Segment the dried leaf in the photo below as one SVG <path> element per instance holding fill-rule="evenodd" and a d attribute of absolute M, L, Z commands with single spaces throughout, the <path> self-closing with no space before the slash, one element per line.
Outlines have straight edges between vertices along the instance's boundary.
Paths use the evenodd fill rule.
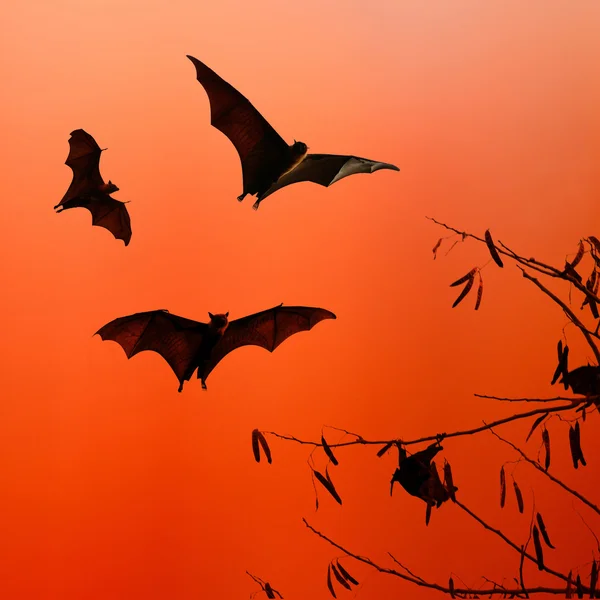
<path fill-rule="evenodd" d="M 344 569 L 338 559 L 337 563 L 337 567 L 342 576 L 348 581 L 354 585 L 359 585 L 359 582 L 353 577 L 352 577 L 346 569 Z"/>
<path fill-rule="evenodd" d="M 475 305 L 475 310 L 479 310 L 478 309 L 481 303 L 483 291 L 483 280 L 481 274 L 481 272 L 479 272 L 479 284 L 477 292 L 476 304 Z"/>
<path fill-rule="evenodd" d="M 462 284 L 470 280 L 474 279 L 474 277 L 478 269 L 475 267 L 465 275 L 454 282 L 450 284 L 450 287 L 454 287 Z"/>
<path fill-rule="evenodd" d="M 313 469 L 314 474 L 319 481 L 327 490 L 340 505 L 342 504 L 342 501 L 330 479 L 325 477 L 318 471 Z"/>
<path fill-rule="evenodd" d="M 466 296 L 469 292 L 473 286 L 474 282 L 474 277 L 473 277 L 467 281 L 467 283 L 458 297 L 455 301 L 452 306 L 452 308 L 456 307 Z"/>
<path fill-rule="evenodd" d="M 506 483 L 504 466 L 501 467 L 500 476 L 500 504 L 501 508 L 504 508 L 505 504 L 506 494 Z"/>
<path fill-rule="evenodd" d="M 333 464 L 333 465 L 337 466 L 339 464 L 330 447 L 327 443 L 323 435 L 322 434 L 321 441 L 322 445 L 325 452 L 328 457 Z"/>
<path fill-rule="evenodd" d="M 596 561 L 595 562 L 595 558 L 592 563 L 590 578 L 590 598 L 594 598 L 596 595 L 595 593 L 598 580 L 598 569 Z"/>
<path fill-rule="evenodd" d="M 544 541 L 549 548 L 555 549 L 551 542 L 544 523 L 541 513 L 537 512 L 536 518 L 539 529 Z"/>
<path fill-rule="evenodd" d="M 546 412 L 536 419 L 533 424 L 526 438 L 526 442 L 528 441 L 532 434 L 535 430 L 548 415 L 550 413 Z"/>
<path fill-rule="evenodd" d="M 432 507 L 430 504 L 427 504 L 426 512 L 426 516 L 425 523 L 426 521 L 426 526 L 428 525 L 431 517 Z"/>
<path fill-rule="evenodd" d="M 537 562 L 539 571 L 544 570 L 544 562 L 542 545 L 541 544 L 539 531 L 536 525 L 533 525 L 533 538 L 536 555 Z"/>
<path fill-rule="evenodd" d="M 515 479 L 513 477 L 513 485 L 517 502 L 519 511 L 522 514 L 524 511 L 524 504 L 522 494 L 520 489 Z"/>
<path fill-rule="evenodd" d="M 264 590 L 266 594 L 268 599 L 274 600 L 276 597 L 274 592 L 270 584 L 267 582 L 264 587 Z"/>
<path fill-rule="evenodd" d="M 545 463 L 544 467 L 547 472 L 550 465 L 551 456 L 550 447 L 550 439 L 548 431 L 545 426 L 542 432 L 542 440 L 544 445 L 545 451 Z"/>
<path fill-rule="evenodd" d="M 578 265 L 582 258 L 584 254 L 584 247 L 583 240 L 579 240 L 579 246 L 578 251 L 575 257 L 571 263 L 570 263 L 573 268 L 574 268 Z"/>
<path fill-rule="evenodd" d="M 345 579 L 340 573 L 336 567 L 336 566 L 333 562 L 331 565 L 331 569 L 334 575 L 340 584 L 344 587 L 349 590 L 351 590 L 351 586 L 349 584 Z"/>
<path fill-rule="evenodd" d="M 572 598 L 572 583 L 573 585 L 572 578 L 572 571 L 569 571 L 568 577 L 567 579 L 566 596 L 567 600 Z"/>
<path fill-rule="evenodd" d="M 377 453 L 377 457 L 381 457 L 391 449 L 394 444 L 394 442 L 389 442 L 383 446 Z"/>
<path fill-rule="evenodd" d="M 443 240 L 443 238 L 440 238 L 437 242 L 433 249 L 434 260 L 435 260 L 437 255 L 437 251 L 439 248 Z"/>
<path fill-rule="evenodd" d="M 485 233 L 485 241 L 491 256 L 495 263 L 501 268 L 503 267 L 503 263 L 498 253 L 493 241 L 489 228 Z"/>
<path fill-rule="evenodd" d="M 452 501 L 456 503 L 455 493 L 456 489 L 454 485 L 452 472 L 450 463 L 447 461 L 445 461 L 444 466 L 444 485 L 446 488 Z"/>
<path fill-rule="evenodd" d="M 255 430 L 257 439 L 260 444 L 269 464 L 273 463 L 272 462 L 272 458 L 269 446 L 268 445 L 266 439 L 261 431 Z"/>
<path fill-rule="evenodd" d="M 576 581 L 576 585 L 577 595 L 579 599 L 583 598 L 583 587 L 582 587 L 580 575 L 577 575 Z"/>
<path fill-rule="evenodd" d="M 331 564 L 328 565 L 327 580 L 327 585 L 329 590 L 331 594 L 334 598 L 338 598 L 337 597 L 334 590 L 331 578 Z"/>
<path fill-rule="evenodd" d="M 450 577 L 449 580 L 449 589 L 451 598 L 456 598 L 454 591 L 454 583 L 452 577 Z"/>
<path fill-rule="evenodd" d="M 571 454 L 573 461 L 575 470 L 578 468 L 579 461 L 582 465 L 582 466 L 586 466 L 586 462 L 581 448 L 580 429 L 579 422 L 576 422 L 575 427 L 570 426 L 569 433 L 569 438 Z"/>
<path fill-rule="evenodd" d="M 260 462 L 260 453 L 258 441 L 258 436 L 259 430 L 255 428 L 252 432 L 252 448 L 254 456 L 256 462 Z"/>

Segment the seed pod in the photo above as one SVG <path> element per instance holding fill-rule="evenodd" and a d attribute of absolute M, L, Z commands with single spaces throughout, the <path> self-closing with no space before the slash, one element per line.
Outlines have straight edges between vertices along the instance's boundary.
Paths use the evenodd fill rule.
<path fill-rule="evenodd" d="M 456 598 L 454 591 L 454 583 L 452 577 L 450 577 L 449 580 L 449 589 L 451 598 Z"/>
<path fill-rule="evenodd" d="M 256 429 L 252 431 L 252 448 L 254 456 L 256 462 L 260 462 L 260 452 L 258 442 L 258 429 Z"/>
<path fill-rule="evenodd" d="M 503 263 L 498 253 L 493 241 L 489 228 L 485 233 L 485 241 L 491 256 L 495 263 L 501 268 L 503 267 Z"/>
<path fill-rule="evenodd" d="M 545 450 L 545 470 L 547 471 L 550 465 L 551 454 L 550 451 L 550 439 L 548 430 L 544 427 L 542 431 L 542 440 L 544 444 Z"/>
<path fill-rule="evenodd" d="M 579 243 L 578 251 L 575 257 L 571 263 L 571 267 L 575 268 L 578 265 L 582 258 L 584 254 L 584 245 L 582 240 L 580 240 Z"/>
<path fill-rule="evenodd" d="M 331 564 L 328 565 L 327 580 L 327 585 L 329 590 L 331 594 L 334 598 L 338 598 L 337 597 L 334 590 L 331 578 Z"/>
<path fill-rule="evenodd" d="M 573 584 L 572 579 L 572 571 L 569 571 L 568 577 L 567 579 L 566 596 L 567 600 L 572 598 L 572 588 Z"/>
<path fill-rule="evenodd" d="M 337 563 L 337 567 L 342 576 L 348 581 L 354 585 L 359 585 L 359 583 L 355 578 L 350 575 L 348 571 L 344 568 L 338 560 Z"/>
<path fill-rule="evenodd" d="M 330 479 L 325 477 L 318 471 L 313 469 L 314 474 L 319 481 L 340 505 L 343 503 L 333 484 Z"/>
<path fill-rule="evenodd" d="M 465 286 L 460 294 L 453 304 L 452 308 L 456 307 L 466 296 L 469 292 L 473 286 L 474 282 L 474 276 L 472 276 L 467 282 Z"/>
<path fill-rule="evenodd" d="M 349 590 L 351 590 L 351 586 L 349 584 L 340 573 L 336 567 L 335 563 L 331 563 L 331 570 L 338 581 L 342 586 Z"/>
<path fill-rule="evenodd" d="M 537 512 L 536 518 L 539 528 L 541 534 L 545 542 L 548 547 L 553 549 L 555 548 L 552 544 L 548 535 L 541 513 Z"/>
<path fill-rule="evenodd" d="M 450 284 L 450 287 L 454 287 L 462 284 L 474 278 L 476 271 L 477 273 L 477 268 L 475 267 L 465 275 L 454 282 Z"/>
<path fill-rule="evenodd" d="M 377 453 L 378 458 L 379 457 L 382 457 L 385 453 L 391 449 L 394 444 L 393 440 L 392 442 L 389 442 L 382 447 Z"/>
<path fill-rule="evenodd" d="M 322 434 L 321 440 L 323 448 L 326 454 L 332 463 L 337 466 L 339 464 L 330 447 L 327 443 L 323 435 Z"/>
<path fill-rule="evenodd" d="M 504 508 L 505 504 L 506 494 L 506 486 L 505 473 L 504 466 L 501 467 L 500 476 L 500 504 L 501 508 Z"/>
<path fill-rule="evenodd" d="M 481 274 L 481 272 L 479 272 L 479 284 L 477 292 L 476 302 L 475 306 L 475 310 L 478 310 L 481 303 L 483 291 L 483 280 Z"/>
<path fill-rule="evenodd" d="M 526 442 L 528 441 L 532 434 L 535 430 L 540 424 L 548 415 L 549 413 L 546 412 L 536 419 L 531 428 L 526 438 Z"/>
<path fill-rule="evenodd" d="M 522 494 L 520 489 L 515 479 L 513 477 L 513 485 L 517 502 L 519 511 L 522 514 L 524 511 L 524 504 Z"/>
<path fill-rule="evenodd" d="M 539 530 L 535 524 L 533 527 L 533 538 L 538 568 L 540 571 L 544 570 L 544 566 L 543 551 L 540 539 Z"/>
<path fill-rule="evenodd" d="M 440 238 L 437 242 L 433 249 L 433 257 L 435 261 L 437 255 L 437 251 L 439 248 L 443 240 L 443 238 Z"/>

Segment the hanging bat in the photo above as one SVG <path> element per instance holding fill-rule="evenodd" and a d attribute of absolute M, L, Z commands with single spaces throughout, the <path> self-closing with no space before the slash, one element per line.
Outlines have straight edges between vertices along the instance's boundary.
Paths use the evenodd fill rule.
<path fill-rule="evenodd" d="M 308 148 L 304 142 L 295 141 L 289 146 L 252 104 L 243 95 L 204 64 L 192 56 L 186 55 L 196 68 L 197 78 L 208 94 L 211 112 L 211 124 L 227 136 L 237 150 L 242 164 L 243 180 L 243 192 L 237 199 L 241 202 L 246 195 L 256 195 L 257 199 L 253 207 L 256 211 L 262 200 L 285 186 L 302 181 L 310 181 L 327 187 L 347 176 L 358 173 L 372 173 L 381 169 L 400 170 L 395 165 L 349 155 L 307 154 Z"/>
<path fill-rule="evenodd" d="M 426 448 L 408 457 L 405 449 L 400 446 L 399 465 L 391 480 L 390 495 L 393 491 L 393 486 L 396 481 L 410 494 L 420 498 L 431 506 L 439 506 L 451 497 L 441 481 L 435 465 L 432 461 L 438 452 L 442 450 L 442 445 L 433 444 Z"/>
<path fill-rule="evenodd" d="M 57 213 L 73 208 L 80 207 L 88 209 L 92 215 L 92 225 L 105 228 L 111 232 L 115 238 L 123 240 L 126 247 L 129 243 L 132 235 L 129 215 L 124 203 L 112 198 L 110 194 L 120 189 L 109 180 L 106 184 L 100 174 L 99 165 L 100 157 L 102 151 L 92 136 L 82 129 L 72 131 L 69 141 L 70 150 L 65 164 L 73 170 L 73 179 L 66 193 L 62 199 L 54 208 Z"/>
<path fill-rule="evenodd" d="M 233 350 L 248 345 L 256 345 L 272 352 L 284 341 L 293 334 L 310 329 L 324 319 L 336 319 L 336 315 L 326 309 L 297 306 L 285 306 L 281 305 L 232 321 L 228 320 L 229 312 L 222 314 L 213 314 L 209 312 L 210 322 L 206 324 L 174 315 L 165 310 L 143 312 L 115 319 L 96 332 L 104 340 L 111 340 L 120 344 L 129 358 L 144 350 L 153 351 L 161 355 L 173 370 L 179 382 L 178 392 L 182 391 L 184 382 L 190 380 L 195 369 L 205 391 L 207 377 L 220 361 Z"/>

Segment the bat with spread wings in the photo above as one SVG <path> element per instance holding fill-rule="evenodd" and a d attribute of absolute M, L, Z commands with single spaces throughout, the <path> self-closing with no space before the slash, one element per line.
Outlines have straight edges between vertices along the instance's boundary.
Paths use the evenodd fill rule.
<path fill-rule="evenodd" d="M 326 309 L 297 306 L 286 306 L 282 305 L 231 321 L 227 320 L 230 313 L 214 314 L 209 312 L 210 323 L 202 323 L 172 314 L 165 310 L 142 312 L 115 319 L 96 332 L 102 339 L 115 341 L 123 348 L 128 358 L 142 351 L 153 351 L 161 355 L 173 370 L 179 382 L 178 392 L 182 391 L 184 382 L 190 380 L 195 370 L 202 384 L 202 389 L 206 389 L 206 379 L 219 362 L 232 351 L 245 345 L 256 345 L 272 352 L 291 335 L 303 331 L 307 331 L 324 319 L 336 319 L 336 315 Z"/>
<path fill-rule="evenodd" d="M 99 163 L 102 150 L 91 135 L 82 129 L 72 131 L 69 141 L 70 150 L 65 164 L 73 170 L 73 179 L 67 191 L 62 199 L 54 208 L 57 213 L 73 208 L 80 207 L 88 209 L 92 215 L 92 225 L 105 228 L 111 232 L 115 238 L 123 240 L 126 247 L 129 243 L 132 235 L 129 215 L 124 202 L 113 199 L 110 194 L 120 189 L 109 180 L 106 184 L 100 174 Z"/>
<path fill-rule="evenodd" d="M 211 110 L 211 124 L 227 136 L 237 150 L 242 164 L 243 180 L 243 191 L 237 200 L 242 201 L 246 195 L 256 195 L 257 199 L 253 207 L 256 211 L 263 199 L 287 185 L 304 181 L 310 181 L 327 187 L 347 176 L 359 173 L 372 173 L 381 169 L 400 170 L 396 165 L 350 155 L 316 154 L 307 154 L 308 148 L 305 143 L 296 141 L 289 146 L 252 104 L 238 91 L 198 59 L 187 55 L 196 68 L 197 79 L 203 86 L 208 96 Z"/>

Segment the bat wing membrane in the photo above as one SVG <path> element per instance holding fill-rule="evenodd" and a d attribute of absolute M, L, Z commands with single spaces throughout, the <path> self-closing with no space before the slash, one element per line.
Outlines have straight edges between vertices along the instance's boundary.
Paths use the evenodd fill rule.
<path fill-rule="evenodd" d="M 252 189 L 254 182 L 261 177 L 263 168 L 270 165 L 278 165 L 285 157 L 289 147 L 284 140 L 250 102 L 250 101 L 203 63 L 192 56 L 186 55 L 196 68 L 197 78 L 204 88 L 208 96 L 211 110 L 211 124 L 227 136 L 237 150 L 242 164 L 244 189 Z"/>
<path fill-rule="evenodd" d="M 330 311 L 319 308 L 280 305 L 270 309 L 232 321 L 229 325 L 221 339 L 213 349 L 204 371 L 204 379 L 224 357 L 235 349 L 248 345 L 255 345 L 272 352 L 291 335 L 303 331 L 307 331 L 324 319 L 335 319 L 336 315 Z"/>
<path fill-rule="evenodd" d="M 363 173 L 371 173 L 383 169 L 399 171 L 398 167 L 391 164 L 349 155 L 317 154 L 308 154 L 298 166 L 288 173 L 284 175 L 261 196 L 261 200 L 282 188 L 295 183 L 309 181 L 327 187 L 344 178 L 354 174 Z"/>
<path fill-rule="evenodd" d="M 65 164 L 69 166 L 73 172 L 73 179 L 65 195 L 59 205 L 98 187 L 104 183 L 99 170 L 99 163 L 102 150 L 100 148 L 93 137 L 82 129 L 72 131 L 69 141 L 70 150 Z"/>
<path fill-rule="evenodd" d="M 174 315 L 164 310 L 157 310 L 138 313 L 113 320 L 96 332 L 104 340 L 116 341 L 124 350 L 129 359 L 141 351 L 154 351 L 163 357 L 176 375 L 180 383 L 184 380 L 198 353 L 207 327 L 205 324 Z"/>

